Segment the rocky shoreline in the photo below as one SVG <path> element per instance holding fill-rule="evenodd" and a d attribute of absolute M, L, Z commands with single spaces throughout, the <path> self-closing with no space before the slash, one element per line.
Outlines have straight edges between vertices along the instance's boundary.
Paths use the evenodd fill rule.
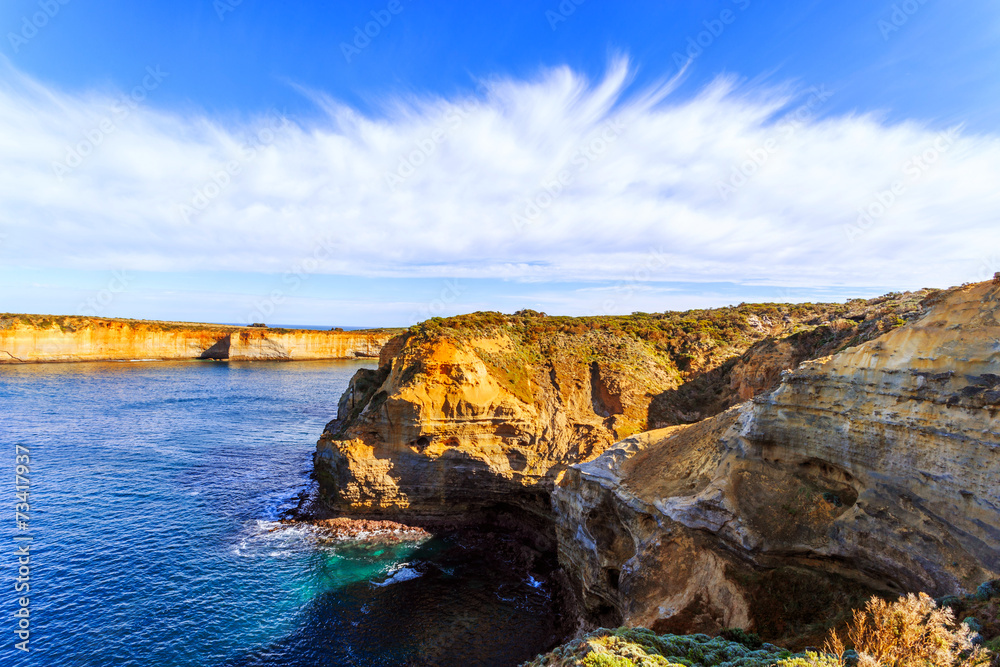
<path fill-rule="evenodd" d="M 991 343 L 1000 337 L 1000 287 L 984 283 L 945 290 L 891 296 L 838 309 L 820 304 L 813 311 L 836 320 L 808 322 L 809 310 L 784 313 L 768 303 L 715 314 L 577 323 L 531 315 L 478 314 L 404 335 L 385 344 L 378 369 L 357 373 L 316 448 L 317 506 L 340 516 L 413 525 L 480 527 L 501 521 L 536 552 L 558 556 L 552 571 L 563 584 L 577 631 L 602 625 L 643 625 L 659 632 L 714 634 L 729 626 L 757 630 L 766 640 L 792 647 L 811 645 L 872 592 L 926 591 L 934 595 L 962 594 L 1000 573 L 1000 435 L 994 425 L 1000 399 L 1000 360 Z M 681 339 L 659 340 L 665 326 Z"/>
<path fill-rule="evenodd" d="M 308 525 L 319 529 L 331 539 L 388 542 L 416 541 L 429 539 L 432 535 L 422 527 L 407 525 L 399 522 L 384 520 L 354 519 L 346 517 L 324 519 L 297 519 L 287 518 L 280 520 L 280 525 L 272 530 L 278 530 L 282 527 L 292 525 Z"/>

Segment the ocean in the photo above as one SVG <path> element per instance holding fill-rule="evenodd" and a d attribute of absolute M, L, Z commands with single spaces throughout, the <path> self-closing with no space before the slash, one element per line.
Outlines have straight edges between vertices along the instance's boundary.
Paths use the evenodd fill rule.
<path fill-rule="evenodd" d="M 0 432 L 2 439 L 0 562 L 3 584 L 0 600 L 0 664 L 5 666 L 88 667 L 136 666 L 515 665 L 550 647 L 555 640 L 551 584 L 504 564 L 504 536 L 442 533 L 425 542 L 396 544 L 332 541 L 313 528 L 276 522 L 310 484 L 311 456 L 324 425 L 335 416 L 337 400 L 350 378 L 366 361 L 310 362 L 196 362 L 92 363 L 0 366 Z M 16 648 L 18 623 L 27 620 L 28 652 Z M 29 493 L 27 507 L 17 507 L 18 485 Z M 18 454 L 29 463 L 17 480 Z M 31 588 L 16 593 L 18 577 Z"/>

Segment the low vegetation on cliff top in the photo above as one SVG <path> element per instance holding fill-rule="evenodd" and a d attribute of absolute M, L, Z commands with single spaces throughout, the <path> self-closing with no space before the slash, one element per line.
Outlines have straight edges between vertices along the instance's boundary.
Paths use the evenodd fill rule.
<path fill-rule="evenodd" d="M 409 328 L 411 333 L 424 337 L 440 336 L 466 338 L 503 333 L 526 345 L 543 345 L 558 334 L 579 336 L 591 332 L 605 332 L 615 336 L 645 341 L 664 359 L 686 374 L 693 374 L 715 365 L 719 357 L 729 358 L 735 349 L 741 352 L 754 343 L 774 334 L 802 331 L 841 320 L 853 328 L 854 335 L 844 340 L 844 347 L 868 340 L 905 323 L 921 311 L 920 303 L 938 290 L 922 290 L 917 292 L 893 293 L 870 300 L 856 299 L 843 303 L 798 304 L 766 303 L 679 312 L 647 313 L 636 312 L 631 315 L 586 316 L 582 317 L 552 316 L 530 310 L 523 310 L 511 315 L 495 312 L 479 312 L 447 318 L 436 317 Z"/>
<path fill-rule="evenodd" d="M 925 594 L 910 594 L 892 602 L 876 597 L 871 598 L 863 609 L 856 610 L 846 629 L 847 648 L 838 633 L 832 632 L 823 650 L 794 654 L 760 640 L 755 634 L 736 629 L 725 630 L 715 639 L 703 634 L 687 635 L 659 635 L 645 628 L 600 629 L 524 664 L 528 667 L 983 667 L 1000 665 L 1000 638 L 992 634 L 1000 631 L 1000 617 L 996 617 L 1000 594 L 1000 580 L 982 585 L 974 596 L 944 598 L 940 605 Z M 960 623 L 956 622 L 955 609 L 975 610 L 975 615 L 967 617 Z"/>
<path fill-rule="evenodd" d="M 0 317 L 0 330 L 17 326 L 44 330 L 57 328 L 64 333 L 71 333 L 82 330 L 98 328 L 122 328 L 126 327 L 151 331 L 218 331 L 219 329 L 236 328 L 225 325 L 147 320 L 123 318 L 108 318 L 84 316 L 70 316 L 2 313 Z M 284 331 L 270 328 L 269 331 Z"/>
<path fill-rule="evenodd" d="M 923 290 L 916 292 L 894 293 L 870 300 L 858 299 L 839 304 L 744 304 L 723 308 L 614 316 L 563 317 L 525 310 L 509 315 L 496 312 L 479 312 L 447 318 L 433 318 L 408 329 L 414 343 L 443 338 L 467 342 L 488 338 L 505 338 L 512 344 L 497 353 L 477 348 L 479 356 L 515 395 L 529 403 L 532 399 L 530 367 L 563 359 L 578 363 L 596 363 L 618 369 L 639 382 L 647 382 L 649 394 L 658 396 L 649 410 L 647 428 L 694 422 L 720 412 L 743 400 L 731 388 L 731 372 L 738 357 L 754 347 L 778 339 L 789 339 L 796 350 L 796 363 L 871 340 L 921 315 L 924 302 L 938 291 Z"/>
<path fill-rule="evenodd" d="M 645 628 L 622 628 L 611 630 L 602 628 L 583 637 L 572 641 L 544 656 L 540 656 L 526 665 L 532 667 L 765 667 L 784 664 L 797 667 L 796 663 L 785 660 L 808 659 L 806 654 L 795 655 L 771 644 L 750 641 L 745 643 L 702 634 L 686 635 L 659 635 Z"/>

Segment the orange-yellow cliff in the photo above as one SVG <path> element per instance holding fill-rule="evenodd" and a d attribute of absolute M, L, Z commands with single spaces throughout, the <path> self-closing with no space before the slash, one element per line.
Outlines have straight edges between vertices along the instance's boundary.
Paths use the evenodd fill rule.
<path fill-rule="evenodd" d="M 66 361 L 220 359 L 243 360 L 295 360 L 376 357 L 386 341 L 398 332 L 389 330 L 340 331 L 295 330 L 83 317 L 59 317 L 0 315 L 0 363 L 21 363 Z"/>

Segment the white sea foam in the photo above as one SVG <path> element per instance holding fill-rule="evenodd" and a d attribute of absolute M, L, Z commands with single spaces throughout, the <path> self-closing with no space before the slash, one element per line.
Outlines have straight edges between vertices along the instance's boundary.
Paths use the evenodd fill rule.
<path fill-rule="evenodd" d="M 381 582 L 372 581 L 371 583 L 375 586 L 381 587 L 417 578 L 421 576 L 421 573 L 411 567 L 405 566 L 399 566 L 389 578 Z"/>
<path fill-rule="evenodd" d="M 276 521 L 258 519 L 252 525 L 248 526 L 248 533 L 241 537 L 238 544 L 233 548 L 233 553 L 240 557 L 266 557 L 287 556 L 303 546 L 312 547 L 316 546 L 316 529 L 311 526 L 303 524 L 286 525 Z"/>

